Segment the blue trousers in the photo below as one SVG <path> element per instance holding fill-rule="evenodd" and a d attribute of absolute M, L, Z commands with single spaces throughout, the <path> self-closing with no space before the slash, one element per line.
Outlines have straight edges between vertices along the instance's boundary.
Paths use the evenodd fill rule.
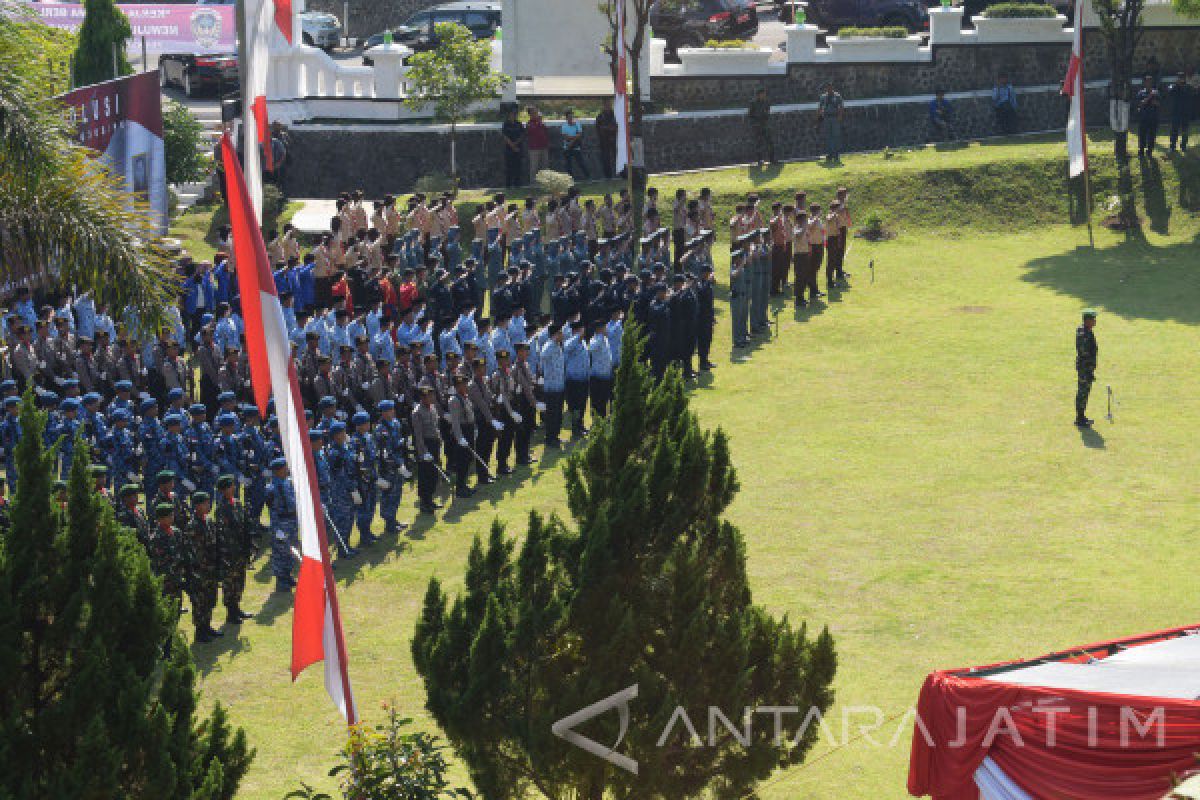
<path fill-rule="evenodd" d="M 401 476 L 397 473 L 387 478 L 391 484 L 389 489 L 379 491 L 379 508 L 380 514 L 385 524 L 385 529 L 389 531 L 394 528 L 397 522 L 396 518 L 402 498 L 403 485 L 401 480 Z"/>
<path fill-rule="evenodd" d="M 371 534 L 370 528 L 375 515 L 377 503 L 377 488 L 372 484 L 367 487 L 360 487 L 359 491 L 362 496 L 362 504 L 355 507 L 355 517 L 358 527 L 360 543 Z"/>
<path fill-rule="evenodd" d="M 271 534 L 270 565 L 272 575 L 277 578 L 291 578 L 294 559 L 291 550 L 293 546 L 298 546 L 298 531 L 295 521 L 284 525 L 272 526 Z"/>

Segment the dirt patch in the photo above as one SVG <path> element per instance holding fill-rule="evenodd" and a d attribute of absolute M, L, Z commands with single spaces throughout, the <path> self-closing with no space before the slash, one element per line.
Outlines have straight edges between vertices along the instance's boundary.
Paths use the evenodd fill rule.
<path fill-rule="evenodd" d="M 993 310 L 992 307 L 987 306 L 969 305 L 965 305 L 956 308 L 955 310 L 964 313 L 975 313 L 973 314 L 987 313 Z"/>
<path fill-rule="evenodd" d="M 1110 230 L 1117 231 L 1121 231 L 1137 229 L 1141 227 L 1141 222 L 1140 218 L 1136 218 L 1131 222 L 1125 219 L 1120 215 L 1108 215 L 1101 222 L 1102 226 Z"/>
<path fill-rule="evenodd" d="M 896 238 L 896 232 L 885 228 L 871 229 L 863 229 L 856 232 L 854 237 L 874 242 L 889 240 Z"/>

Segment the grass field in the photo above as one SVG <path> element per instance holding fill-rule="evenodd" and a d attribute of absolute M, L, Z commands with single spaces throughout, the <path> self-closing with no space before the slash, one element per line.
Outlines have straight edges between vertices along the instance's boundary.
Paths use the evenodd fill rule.
<path fill-rule="evenodd" d="M 1200 620 L 1192 584 L 1200 504 L 1194 485 L 1200 458 L 1191 436 L 1200 419 L 1200 376 L 1195 368 L 1200 316 L 1200 227 L 1167 161 L 1159 189 L 1140 190 L 1155 224 L 1144 240 L 1098 231 L 1092 250 L 1085 228 L 1051 224 L 1041 211 L 1009 226 L 985 223 L 933 198 L 919 213 L 898 204 L 887 217 L 899 221 L 897 239 L 876 245 L 855 240 L 848 259 L 853 286 L 813 312 L 781 311 L 779 337 L 731 361 L 724 302 L 716 338 L 718 369 L 695 388 L 692 401 L 704 425 L 729 431 L 742 488 L 729 513 L 748 541 L 748 567 L 757 600 L 775 612 L 831 627 L 839 644 L 838 703 L 829 720 L 832 736 L 802 765 L 763 784 L 760 796 L 775 800 L 904 797 L 911 717 L 856 740 L 855 726 L 883 717 L 904 714 L 929 670 L 1040 654 L 1049 649 Z M 380 718 L 379 702 L 393 699 L 422 725 L 430 724 L 408 651 L 413 623 L 430 574 L 457 588 L 471 539 L 498 517 L 519 531 L 528 509 L 564 509 L 559 464 L 546 461 L 379 547 L 341 574 L 340 593 L 356 694 L 367 721 Z M 289 683 L 290 607 L 269 594 L 268 575 L 261 564 L 245 607 L 264 610 L 236 636 L 196 650 L 207 698 L 224 701 L 259 751 L 241 795 L 252 800 L 276 800 L 302 780 L 324 787 L 342 731 L 315 669 Z M 1033 144 L 908 155 L 885 163 L 880 156 L 851 157 L 844 172 L 798 164 L 758 182 L 760 191 L 885 179 L 897 186 L 929 186 L 929 169 L 955 162 L 1003 180 L 1002 160 L 1061 158 L 1062 144 Z M 1093 432 L 1073 428 L 1073 332 L 1083 306 L 1099 307 L 1100 366 L 1091 415 L 1099 420 Z M 654 182 L 720 185 L 732 195 L 757 181 L 733 171 Z M 1104 387 L 1111 384 L 1119 401 L 1114 424 L 1104 421 Z"/>

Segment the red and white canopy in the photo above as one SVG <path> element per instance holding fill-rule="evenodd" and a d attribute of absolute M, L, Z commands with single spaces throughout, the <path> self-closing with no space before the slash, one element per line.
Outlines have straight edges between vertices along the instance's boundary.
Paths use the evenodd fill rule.
<path fill-rule="evenodd" d="M 1199 625 L 1087 645 L 1033 659 L 958 670 L 939 671 L 928 676 L 920 694 L 911 752 L 908 791 L 914 796 L 930 796 L 936 800 L 1159 800 L 1172 788 L 1174 778 L 1196 767 L 1200 746 L 1200 631 Z"/>

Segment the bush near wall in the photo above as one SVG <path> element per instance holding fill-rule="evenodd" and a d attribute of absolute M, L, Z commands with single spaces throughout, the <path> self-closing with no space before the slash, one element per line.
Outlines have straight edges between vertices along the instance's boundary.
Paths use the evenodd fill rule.
<path fill-rule="evenodd" d="M 852 38 L 880 38 L 901 39 L 906 38 L 909 34 L 906 28 L 899 26 L 887 26 L 883 27 L 846 27 L 840 28 L 837 34 L 839 39 Z"/>
<path fill-rule="evenodd" d="M 983 16 L 990 18 L 1049 18 L 1057 16 L 1057 9 L 1052 6 L 1040 3 L 1026 3 L 1006 2 L 988 6 L 983 12 Z"/>

